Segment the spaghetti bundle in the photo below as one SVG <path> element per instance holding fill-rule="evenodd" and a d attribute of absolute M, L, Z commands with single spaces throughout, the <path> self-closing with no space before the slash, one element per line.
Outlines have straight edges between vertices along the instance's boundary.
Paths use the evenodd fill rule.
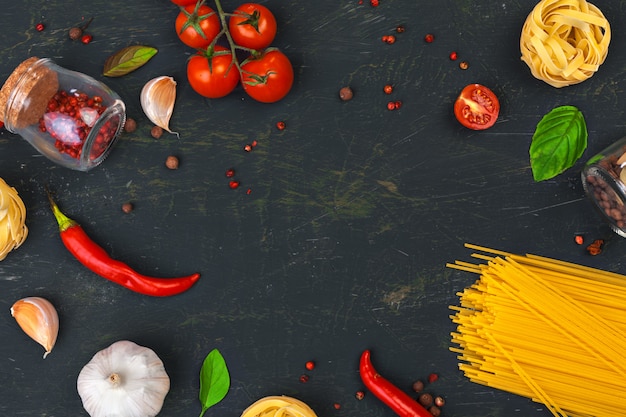
<path fill-rule="evenodd" d="M 535 77 L 557 88 L 579 83 L 589 78 L 596 72 L 607 56 L 611 35 L 609 22 L 597 7 L 583 0 L 542 0 L 534 8 L 524 23 L 520 40 L 521 59 L 527 64 Z"/>
<path fill-rule="evenodd" d="M 471 286 L 459 293 L 460 306 L 449 306 L 455 312 L 451 317 L 458 329 L 452 333 L 452 351 L 458 353 L 459 367 L 470 381 L 523 396 L 544 404 L 554 416 L 587 417 L 623 417 L 626 413 L 626 276 L 535 255 L 517 255 L 473 245 L 466 246 L 484 253 L 471 255 L 485 263 L 477 264 L 458 261 L 448 267 L 479 274 L 479 279 Z"/>

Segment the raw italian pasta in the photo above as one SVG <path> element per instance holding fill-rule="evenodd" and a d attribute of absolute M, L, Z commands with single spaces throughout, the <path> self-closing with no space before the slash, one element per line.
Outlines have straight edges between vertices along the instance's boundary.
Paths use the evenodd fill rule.
<path fill-rule="evenodd" d="M 260 399 L 251 405 L 243 412 L 241 417 L 317 417 L 314 411 L 305 403 L 297 399 L 286 396 L 269 396 Z"/>
<path fill-rule="evenodd" d="M 521 58 L 529 67 L 533 76 L 557 88 L 579 83 L 591 77 L 599 68 L 607 56 L 611 35 L 609 22 L 597 7 L 583 0 L 542 0 L 535 7 L 527 18 L 523 27 L 520 40 Z"/>
<path fill-rule="evenodd" d="M 534 255 L 517 255 L 473 245 L 466 246 L 489 254 L 472 254 L 487 263 L 479 264 L 458 261 L 448 267 L 479 274 L 480 278 L 470 287 L 459 293 L 460 306 L 449 306 L 455 312 L 451 317 L 458 329 L 452 333 L 452 351 L 458 353 L 459 367 L 470 380 L 476 383 L 524 396 L 544 404 L 555 417 L 623 417 L 626 412 L 626 317 L 626 276 Z"/>
<path fill-rule="evenodd" d="M 4 180 L 0 178 L 0 260 L 4 259 L 10 251 L 19 247 L 25 240 L 28 234 L 28 227 L 25 225 L 26 213 L 25 205 L 15 189 L 7 184 Z"/>

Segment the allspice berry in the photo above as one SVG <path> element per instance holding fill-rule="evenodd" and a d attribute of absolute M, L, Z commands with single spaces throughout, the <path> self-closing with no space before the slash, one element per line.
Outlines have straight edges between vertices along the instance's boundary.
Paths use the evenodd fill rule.
<path fill-rule="evenodd" d="M 174 170 L 178 169 L 179 165 L 179 161 L 177 157 L 175 156 L 169 155 L 171 156 L 168 156 L 165 162 L 166 167 L 169 169 Z"/>
<path fill-rule="evenodd" d="M 424 389 L 424 384 L 421 380 L 417 380 L 412 384 L 412 388 L 415 392 L 419 393 L 420 392 Z"/>
<path fill-rule="evenodd" d="M 154 126 L 151 130 L 151 136 L 156 139 L 158 139 L 162 136 L 163 132 L 163 128 L 162 128 L 158 126 Z"/>
<path fill-rule="evenodd" d="M 77 27 L 73 27 L 69 30 L 68 35 L 71 40 L 76 40 L 80 39 L 83 33 L 83 31 L 81 28 Z"/>
<path fill-rule="evenodd" d="M 441 415 L 441 411 L 440 408 L 434 405 L 430 407 L 429 406 L 428 410 L 433 417 L 438 417 Z"/>
<path fill-rule="evenodd" d="M 427 393 L 423 393 L 419 396 L 418 400 L 420 404 L 426 408 L 430 407 L 433 403 L 433 398 L 431 394 Z"/>
<path fill-rule="evenodd" d="M 123 212 L 127 214 L 133 211 L 134 207 L 132 203 L 130 202 L 123 203 L 121 208 Z"/>
<path fill-rule="evenodd" d="M 352 99 L 354 94 L 352 89 L 348 86 L 341 88 L 339 92 L 339 96 L 342 101 L 348 101 Z"/>
<path fill-rule="evenodd" d="M 136 130 L 137 126 L 137 124 L 135 120 L 131 118 L 127 118 L 125 123 L 124 126 L 124 131 L 128 133 L 134 132 Z"/>

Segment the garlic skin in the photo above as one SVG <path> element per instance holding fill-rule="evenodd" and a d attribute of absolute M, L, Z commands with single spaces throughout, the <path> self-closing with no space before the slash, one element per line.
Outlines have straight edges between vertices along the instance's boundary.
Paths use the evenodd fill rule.
<path fill-rule="evenodd" d="M 44 347 L 45 351 L 43 358 L 45 359 L 55 345 L 57 339 L 59 327 L 59 320 L 57 311 L 49 301 L 40 297 L 26 297 L 15 302 L 10 310 L 11 314 L 25 333 L 34 340 Z"/>
<path fill-rule="evenodd" d="M 172 77 L 166 76 L 159 76 L 147 82 L 142 89 L 140 97 L 141 106 L 144 112 L 151 122 L 169 132 L 178 135 L 176 132 L 172 132 L 169 127 L 169 122 L 172 115 L 176 97 L 176 82 Z"/>
<path fill-rule="evenodd" d="M 122 340 L 115 343 L 95 354 L 89 363 L 84 366 L 77 377 L 77 390 L 80 396 L 84 407 L 91 417 L 154 417 L 159 413 L 170 387 L 170 380 L 161 361 L 154 351 L 148 348 L 140 346 L 128 340 Z"/>

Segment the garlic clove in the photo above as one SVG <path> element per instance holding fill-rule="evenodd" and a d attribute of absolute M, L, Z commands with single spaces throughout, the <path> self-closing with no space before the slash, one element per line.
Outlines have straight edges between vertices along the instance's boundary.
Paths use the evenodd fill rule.
<path fill-rule="evenodd" d="M 34 340 L 44 347 L 45 351 L 43 358 L 45 359 L 55 345 L 58 334 L 59 322 L 57 311 L 49 301 L 40 297 L 29 297 L 16 301 L 10 309 L 12 315 L 25 333 Z"/>
<path fill-rule="evenodd" d="M 169 127 L 169 123 L 172 115 L 176 97 L 176 82 L 172 77 L 166 76 L 159 76 L 147 82 L 142 89 L 140 97 L 141 105 L 144 112 L 151 122 L 169 132 L 178 135 L 176 132 L 172 132 Z"/>

